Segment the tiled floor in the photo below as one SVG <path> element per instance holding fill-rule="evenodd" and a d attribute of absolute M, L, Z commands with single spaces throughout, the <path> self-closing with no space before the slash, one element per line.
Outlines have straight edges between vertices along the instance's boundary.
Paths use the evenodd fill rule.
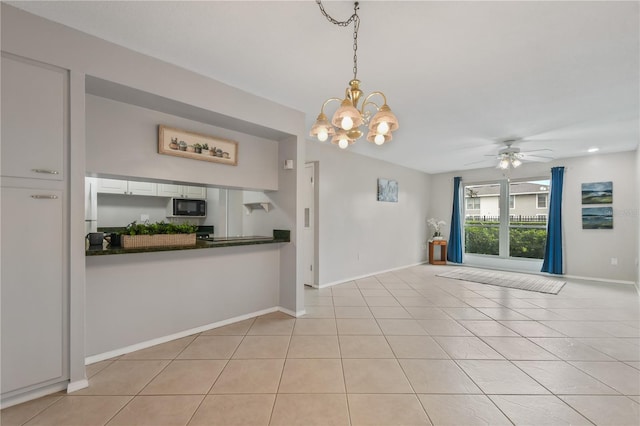
<path fill-rule="evenodd" d="M 557 296 L 435 277 L 448 267 L 423 265 L 318 290 L 306 288 L 307 316 L 296 319 L 277 313 L 223 327 L 89 366 L 90 388 L 69 395 L 57 394 L 1 411 L 1 425 L 151 425 L 287 425 L 522 425 L 640 425 L 640 312 L 638 295 L 632 286 L 570 281 Z"/>

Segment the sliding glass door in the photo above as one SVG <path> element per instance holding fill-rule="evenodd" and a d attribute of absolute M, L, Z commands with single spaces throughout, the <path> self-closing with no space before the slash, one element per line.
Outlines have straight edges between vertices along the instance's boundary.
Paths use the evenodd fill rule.
<path fill-rule="evenodd" d="M 464 236 L 465 254 L 488 256 L 503 258 L 543 259 L 548 211 L 549 179 L 533 179 L 524 181 L 514 181 L 502 180 L 488 183 L 464 185 L 465 198 L 464 209 Z"/>

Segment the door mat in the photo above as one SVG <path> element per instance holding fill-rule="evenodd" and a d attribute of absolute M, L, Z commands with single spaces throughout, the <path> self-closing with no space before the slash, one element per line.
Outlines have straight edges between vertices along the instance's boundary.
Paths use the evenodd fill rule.
<path fill-rule="evenodd" d="M 566 282 L 528 274 L 485 270 L 472 268 L 460 268 L 439 274 L 437 276 L 498 286 L 525 290 L 551 294 L 558 294 Z"/>

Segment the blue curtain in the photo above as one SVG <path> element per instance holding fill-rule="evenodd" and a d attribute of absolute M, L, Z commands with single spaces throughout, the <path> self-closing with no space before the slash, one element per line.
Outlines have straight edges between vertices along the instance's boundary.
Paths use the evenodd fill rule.
<path fill-rule="evenodd" d="M 450 233 L 447 251 L 447 260 L 457 263 L 462 263 L 462 258 L 463 248 L 462 241 L 461 210 L 460 189 L 461 177 L 454 177 L 453 202 Z"/>
<path fill-rule="evenodd" d="M 549 210 L 545 251 L 543 265 L 541 271 L 556 274 L 563 274 L 562 232 L 562 201 L 563 183 L 564 167 L 553 167 L 551 170 L 551 184 Z"/>

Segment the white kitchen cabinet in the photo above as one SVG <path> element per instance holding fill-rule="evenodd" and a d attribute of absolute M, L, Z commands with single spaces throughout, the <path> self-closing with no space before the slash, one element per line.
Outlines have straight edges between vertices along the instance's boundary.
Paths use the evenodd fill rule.
<path fill-rule="evenodd" d="M 157 196 L 157 184 L 149 182 L 130 181 L 124 180 L 100 178 L 97 185 L 97 192 L 100 193 L 119 194 L 130 195 Z"/>
<path fill-rule="evenodd" d="M 188 186 L 184 185 L 164 184 L 158 184 L 158 188 L 157 195 L 165 197 L 178 198 L 206 199 L 206 187 Z"/>
<path fill-rule="evenodd" d="M 1 195 L 2 208 L 1 227 L 1 349 L 1 386 L 3 397 L 12 392 L 37 385 L 44 386 L 68 379 L 68 358 L 66 346 L 67 336 L 68 287 L 65 276 L 66 229 L 63 204 L 65 200 L 63 191 L 23 188 L 3 187 Z"/>
<path fill-rule="evenodd" d="M 1 136 L 2 140 L 1 153 L 1 176 L 24 178 L 32 178 L 62 181 L 65 177 L 64 168 L 64 149 L 68 131 L 68 72 L 62 69 L 6 54 L 2 54 L 1 69 Z"/>

